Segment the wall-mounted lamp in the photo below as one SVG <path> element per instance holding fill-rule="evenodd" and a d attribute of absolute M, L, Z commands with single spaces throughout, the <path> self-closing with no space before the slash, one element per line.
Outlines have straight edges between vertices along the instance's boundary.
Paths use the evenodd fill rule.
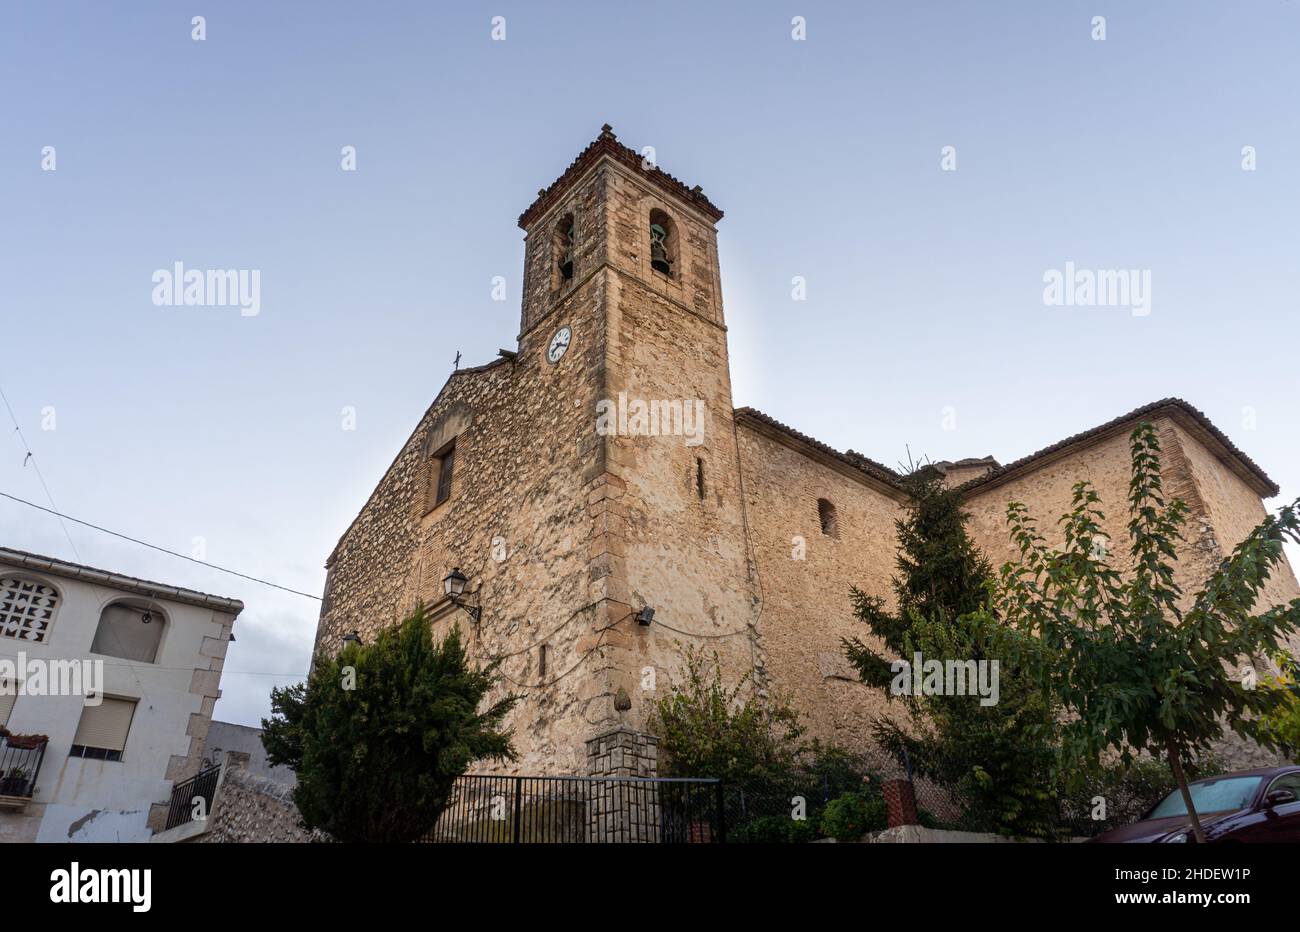
<path fill-rule="evenodd" d="M 637 621 L 640 626 L 649 626 L 653 621 L 655 610 L 651 607 L 647 605 L 641 609 L 637 616 Z"/>
<path fill-rule="evenodd" d="M 467 604 L 462 600 L 468 580 L 457 568 L 453 568 L 452 572 L 443 579 L 444 593 L 450 598 L 452 602 L 466 612 L 476 624 L 480 621 L 481 614 L 481 606 Z"/>

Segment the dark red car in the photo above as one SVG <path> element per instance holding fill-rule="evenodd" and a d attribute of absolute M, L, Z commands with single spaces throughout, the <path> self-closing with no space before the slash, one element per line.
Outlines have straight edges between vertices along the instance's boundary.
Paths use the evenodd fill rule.
<path fill-rule="evenodd" d="M 1300 764 L 1281 767 L 1236 772 L 1192 782 L 1188 787 L 1208 842 L 1300 842 Z M 1182 843 L 1195 841 L 1181 792 L 1176 789 L 1145 813 L 1138 822 L 1110 830 L 1089 840 L 1100 843 Z"/>

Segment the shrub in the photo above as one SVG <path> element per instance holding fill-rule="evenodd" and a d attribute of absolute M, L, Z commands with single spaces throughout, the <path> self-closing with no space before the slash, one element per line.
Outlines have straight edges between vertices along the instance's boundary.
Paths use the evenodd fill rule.
<path fill-rule="evenodd" d="M 685 679 L 657 702 L 651 726 L 659 738 L 666 776 L 716 778 L 739 784 L 777 784 L 795 768 L 808 747 L 801 741 L 804 729 L 788 697 L 776 697 L 764 702 L 748 686 L 752 674 L 746 673 L 730 689 L 724 684 L 718 654 L 707 657 L 703 651 L 689 646 L 685 651 Z"/>
<path fill-rule="evenodd" d="M 308 682 L 272 690 L 272 718 L 263 720 L 263 741 L 270 763 L 291 766 L 299 778 L 292 797 L 306 828 L 320 830 L 341 842 L 410 842 L 432 829 L 446 804 L 455 781 L 473 761 L 483 758 L 514 759 L 510 735 L 499 726 L 518 698 L 511 695 L 481 707 L 497 682 L 494 663 L 481 670 L 470 666 L 457 628 L 440 643 L 434 643 L 423 610 L 418 610 L 399 625 L 381 632 L 372 645 L 349 645 L 335 658 L 319 657 Z"/>
<path fill-rule="evenodd" d="M 856 841 L 869 832 L 884 830 L 887 824 L 884 799 L 869 799 L 861 793 L 846 793 L 827 804 L 821 819 L 821 832 L 840 841 Z"/>
<path fill-rule="evenodd" d="M 757 818 L 728 833 L 728 843 L 761 843 L 772 844 L 805 843 L 811 841 L 815 836 L 812 819 L 797 820 L 785 815 L 770 815 Z"/>

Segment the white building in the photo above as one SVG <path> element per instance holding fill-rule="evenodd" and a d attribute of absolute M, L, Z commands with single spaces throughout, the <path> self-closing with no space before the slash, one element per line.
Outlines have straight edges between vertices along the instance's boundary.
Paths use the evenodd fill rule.
<path fill-rule="evenodd" d="M 223 664 L 241 602 L 0 547 L 0 727 L 0 824 L 0 841 L 144 841 L 164 827 L 173 783 L 191 777 L 200 769 Z"/>

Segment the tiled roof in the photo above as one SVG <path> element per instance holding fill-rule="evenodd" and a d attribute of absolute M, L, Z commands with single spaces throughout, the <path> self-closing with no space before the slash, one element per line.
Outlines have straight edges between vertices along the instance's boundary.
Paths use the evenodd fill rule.
<path fill-rule="evenodd" d="M 61 577 L 80 580 L 105 587 L 154 597 L 158 599 L 206 607 L 238 615 L 244 607 L 241 601 L 116 573 L 51 557 L 0 546 L 0 564 L 47 573 Z"/>
<path fill-rule="evenodd" d="M 1069 447 L 1112 432 L 1127 424 L 1161 414 L 1181 416 L 1208 434 L 1251 476 L 1256 480 L 1257 490 L 1269 497 L 1279 494 L 1280 488 L 1253 460 L 1242 451 L 1201 411 L 1180 398 L 1165 398 L 1143 406 L 1088 430 L 1075 434 L 1047 447 L 988 472 L 962 485 L 963 490 L 975 490 L 984 485 L 994 483 L 1024 469 Z"/>
<path fill-rule="evenodd" d="M 752 407 L 736 408 L 734 413 L 738 422 L 748 419 L 762 423 L 774 428 L 851 466 L 860 470 L 876 479 L 896 488 L 901 488 L 900 477 L 895 471 L 852 450 L 842 452 L 791 427 Z"/>
<path fill-rule="evenodd" d="M 1047 459 L 1069 447 L 1092 440 L 1144 418 L 1166 414 L 1179 418 L 1209 435 L 1239 464 L 1244 473 L 1255 480 L 1253 484 L 1262 497 L 1277 495 L 1280 489 L 1262 469 L 1242 451 L 1200 411 L 1182 399 L 1166 398 L 1143 406 L 1096 427 L 1071 436 L 1029 455 L 1002 466 L 991 457 L 964 459 L 956 463 L 929 464 L 935 468 L 956 466 L 992 464 L 993 469 L 960 485 L 962 491 L 975 491 L 986 485 L 994 484 L 1033 467 L 1040 461 Z M 751 407 L 741 407 L 734 412 L 738 420 L 749 418 L 766 424 L 896 487 L 901 487 L 898 473 L 851 450 L 843 453 Z"/>
<path fill-rule="evenodd" d="M 519 216 L 518 225 L 524 229 L 562 197 L 571 183 L 603 155 L 607 155 L 636 170 L 674 196 L 690 204 L 710 218 L 715 223 L 723 217 L 723 212 L 706 197 L 699 186 L 688 188 L 684 183 L 656 167 L 645 171 L 641 154 L 619 142 L 609 125 L 605 124 L 596 140 L 586 147 L 555 182 L 540 192 L 538 198 Z"/>

